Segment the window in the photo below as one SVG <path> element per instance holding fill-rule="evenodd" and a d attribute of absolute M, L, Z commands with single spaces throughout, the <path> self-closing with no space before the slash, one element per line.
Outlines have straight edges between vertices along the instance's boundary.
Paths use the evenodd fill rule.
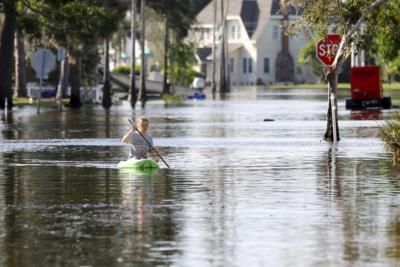
<path fill-rule="evenodd" d="M 204 35 L 204 31 L 202 28 L 200 31 L 200 40 L 204 40 L 205 36 Z"/>
<path fill-rule="evenodd" d="M 252 58 L 248 58 L 248 72 L 251 73 L 253 72 L 252 68 L 253 64 L 253 62 Z"/>
<path fill-rule="evenodd" d="M 243 58 L 243 73 L 247 73 L 247 58 Z"/>
<path fill-rule="evenodd" d="M 270 71 L 270 62 L 269 58 L 264 58 L 264 73 L 269 73 Z"/>
<path fill-rule="evenodd" d="M 231 39 L 236 39 L 236 26 L 232 26 L 231 29 Z"/>
<path fill-rule="evenodd" d="M 234 58 L 230 58 L 229 65 L 229 72 L 232 73 L 234 72 Z"/>
<path fill-rule="evenodd" d="M 279 26 L 275 25 L 274 27 L 273 25 L 273 38 L 274 40 L 278 40 L 279 38 Z"/>

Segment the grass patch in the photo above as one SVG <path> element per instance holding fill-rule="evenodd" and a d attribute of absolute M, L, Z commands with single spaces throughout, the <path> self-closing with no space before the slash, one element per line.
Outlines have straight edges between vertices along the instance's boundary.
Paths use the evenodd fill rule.
<path fill-rule="evenodd" d="M 293 84 L 289 85 L 279 84 L 271 85 L 270 88 L 275 89 L 327 89 L 329 86 L 325 83 L 317 83 L 313 84 Z M 383 83 L 382 86 L 383 86 L 383 90 L 400 90 L 400 83 L 390 83 L 392 84 L 387 83 Z M 339 83 L 338 85 L 338 89 L 343 89 L 350 90 L 350 84 L 348 83 Z"/>
<path fill-rule="evenodd" d="M 388 84 L 390 83 L 384 83 L 383 85 L 383 89 L 386 90 L 400 90 L 400 83 L 394 83 Z"/>
<path fill-rule="evenodd" d="M 37 105 L 38 101 L 38 99 L 36 99 L 25 97 L 14 97 L 13 100 L 13 104 L 18 106 L 19 105 Z M 57 105 L 58 103 L 55 98 L 42 98 L 41 100 L 41 104 L 46 105 Z M 67 104 L 69 100 L 68 98 L 64 98 L 63 100 L 63 104 Z"/>
<path fill-rule="evenodd" d="M 160 98 L 163 100 L 168 103 L 168 102 L 171 103 L 179 103 L 183 102 L 184 98 L 182 95 L 178 94 L 173 94 L 169 95 L 168 93 L 168 95 L 164 95 Z"/>
<path fill-rule="evenodd" d="M 328 87 L 329 86 L 325 83 L 317 83 L 313 84 L 289 84 L 287 85 L 283 84 L 279 84 L 271 85 L 270 88 L 275 89 L 327 89 Z M 339 83 L 338 85 L 338 89 L 350 89 L 350 84 L 348 83 Z"/>

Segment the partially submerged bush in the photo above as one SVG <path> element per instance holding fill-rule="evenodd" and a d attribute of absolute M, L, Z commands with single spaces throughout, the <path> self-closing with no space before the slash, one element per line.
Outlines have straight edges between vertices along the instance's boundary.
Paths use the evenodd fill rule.
<path fill-rule="evenodd" d="M 118 65 L 120 66 L 116 66 L 112 71 L 113 73 L 117 73 L 129 75 L 131 70 L 131 67 L 128 65 Z M 140 75 L 140 65 L 135 65 L 135 75 Z"/>
<path fill-rule="evenodd" d="M 396 164 L 400 163 L 400 112 L 395 112 L 387 121 L 386 119 L 385 125 L 380 128 L 379 131 L 380 136 L 384 142 L 384 145 L 387 151 L 391 152 L 393 156 L 394 164 Z"/>

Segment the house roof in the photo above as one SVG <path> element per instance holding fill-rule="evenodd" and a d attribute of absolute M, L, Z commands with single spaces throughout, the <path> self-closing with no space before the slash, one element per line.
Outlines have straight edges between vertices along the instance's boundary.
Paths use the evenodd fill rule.
<path fill-rule="evenodd" d="M 262 27 L 267 21 L 269 17 L 271 7 L 274 0 L 224 0 L 225 8 L 227 8 L 227 16 L 240 16 L 251 39 L 257 38 L 258 34 Z M 217 24 L 221 24 L 221 1 L 213 0 L 197 15 L 196 19 L 197 23 L 202 24 L 213 24 L 214 16 L 214 9 L 215 1 L 217 1 Z"/>

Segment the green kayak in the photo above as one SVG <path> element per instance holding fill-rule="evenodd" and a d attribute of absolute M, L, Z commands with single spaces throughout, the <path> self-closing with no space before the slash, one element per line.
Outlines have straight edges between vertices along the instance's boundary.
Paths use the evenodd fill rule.
<path fill-rule="evenodd" d="M 121 161 L 117 164 L 117 168 L 128 168 L 147 169 L 154 169 L 159 168 L 159 165 L 154 161 L 150 159 L 140 159 L 140 160 L 132 158 L 132 159 L 127 160 L 125 161 Z"/>

